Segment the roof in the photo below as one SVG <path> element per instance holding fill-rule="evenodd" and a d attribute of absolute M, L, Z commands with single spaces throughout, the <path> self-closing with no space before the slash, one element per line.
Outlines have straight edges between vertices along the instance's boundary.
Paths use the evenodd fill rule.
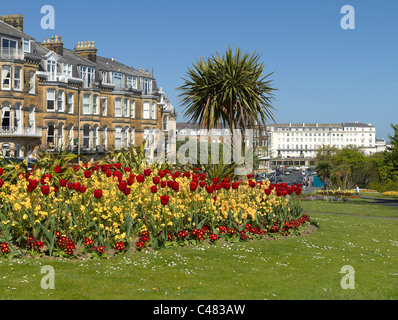
<path fill-rule="evenodd" d="M 31 36 L 28 35 L 16 28 L 8 24 L 1 20 L 0 21 L 0 32 L 1 34 L 5 34 L 13 37 L 20 38 L 24 38 L 34 40 Z"/>

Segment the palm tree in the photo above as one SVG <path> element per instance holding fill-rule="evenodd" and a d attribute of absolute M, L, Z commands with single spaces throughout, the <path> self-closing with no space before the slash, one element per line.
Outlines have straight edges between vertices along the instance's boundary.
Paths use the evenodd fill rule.
<path fill-rule="evenodd" d="M 271 104 L 274 88 L 270 87 L 272 81 L 268 79 L 272 73 L 264 76 L 264 64 L 259 62 L 260 56 L 256 54 L 243 53 L 238 48 L 234 54 L 229 47 L 225 54 L 222 58 L 218 53 L 207 59 L 200 58 L 187 72 L 187 78 L 183 78 L 184 84 L 177 89 L 182 91 L 179 96 L 182 100 L 182 105 L 186 107 L 184 116 L 189 117 L 191 122 L 198 123 L 201 128 L 213 128 L 220 124 L 227 124 L 231 130 L 249 128 L 256 124 L 264 124 L 269 120 L 275 121 L 272 111 L 274 108 Z"/>
<path fill-rule="evenodd" d="M 332 166 L 329 162 L 323 161 L 324 162 L 319 162 L 316 167 L 317 176 L 324 182 L 324 189 L 327 189 L 327 186 L 330 179 L 331 178 Z"/>

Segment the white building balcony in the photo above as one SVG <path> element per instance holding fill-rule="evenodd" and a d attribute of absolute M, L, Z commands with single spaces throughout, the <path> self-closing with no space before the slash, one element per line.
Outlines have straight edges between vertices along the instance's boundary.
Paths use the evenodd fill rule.
<path fill-rule="evenodd" d="M 6 127 L 2 126 L 4 127 L 0 127 L 0 136 L 1 138 L 5 137 L 9 138 L 28 137 L 38 137 L 38 138 L 42 137 L 42 128 L 16 128 Z"/>
<path fill-rule="evenodd" d="M 1 48 L 0 53 L 0 59 L 10 60 L 15 59 L 23 60 L 24 58 L 24 52 L 15 48 L 11 48 L 5 47 L 6 48 Z"/>

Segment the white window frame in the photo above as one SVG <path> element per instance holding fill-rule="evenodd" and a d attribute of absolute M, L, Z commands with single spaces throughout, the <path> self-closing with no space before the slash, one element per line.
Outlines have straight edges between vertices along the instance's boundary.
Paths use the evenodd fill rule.
<path fill-rule="evenodd" d="M 123 113 L 124 117 L 129 117 L 130 109 L 130 100 L 128 99 L 124 99 L 124 106 Z"/>
<path fill-rule="evenodd" d="M 89 94 L 84 94 L 82 100 L 83 98 L 83 106 L 82 110 L 83 114 L 90 114 L 91 108 L 91 95 Z"/>
<path fill-rule="evenodd" d="M 85 66 L 81 66 L 80 69 L 80 77 L 83 81 L 84 85 L 86 88 L 90 87 L 91 83 L 95 81 L 95 69 L 92 67 Z"/>
<path fill-rule="evenodd" d="M 116 72 L 113 72 L 112 75 L 112 84 L 116 85 L 115 86 L 115 90 L 119 90 L 123 88 L 124 88 L 124 74 Z"/>
<path fill-rule="evenodd" d="M 99 113 L 99 96 L 97 95 L 93 95 L 93 113 L 94 115 L 98 115 Z"/>
<path fill-rule="evenodd" d="M 152 79 L 146 78 L 141 78 L 140 80 L 141 88 L 143 92 L 144 96 L 145 95 L 152 93 Z"/>
<path fill-rule="evenodd" d="M 135 118 L 135 100 L 131 100 L 130 103 L 130 112 L 131 118 Z"/>
<path fill-rule="evenodd" d="M 29 94 L 35 94 L 35 88 L 36 90 L 35 81 L 35 71 L 29 71 L 29 81 L 28 79 L 29 83 L 28 82 L 29 90 Z"/>
<path fill-rule="evenodd" d="M 3 65 L 1 70 L 2 82 L 2 90 L 11 90 L 12 73 L 12 69 L 11 66 L 5 65 Z M 6 87 L 5 84 L 5 80 L 8 80 L 8 84 Z M 8 74 L 10 76 L 5 76 Z"/>
<path fill-rule="evenodd" d="M 85 124 L 84 126 L 83 124 L 82 144 L 84 149 L 90 149 L 91 143 L 90 139 L 91 137 L 91 126 L 89 124 Z M 85 128 L 87 128 L 88 126 L 88 135 L 85 135 Z M 88 139 L 88 143 L 89 144 L 85 145 L 85 140 L 87 141 Z"/>
<path fill-rule="evenodd" d="M 168 115 L 164 115 L 163 120 L 163 129 L 164 131 L 168 131 Z"/>
<path fill-rule="evenodd" d="M 72 77 L 72 64 L 67 63 L 63 63 L 63 67 L 62 74 L 67 76 Z"/>
<path fill-rule="evenodd" d="M 22 77 L 22 68 L 20 67 L 15 66 L 14 69 L 14 73 L 13 86 L 14 90 L 18 91 L 22 91 L 22 82 L 23 84 Z M 19 71 L 17 76 L 17 70 Z"/>
<path fill-rule="evenodd" d="M 74 94 L 72 93 L 68 93 L 68 110 L 69 114 L 73 114 L 74 112 Z"/>
<path fill-rule="evenodd" d="M 123 128 L 119 126 L 118 125 L 115 129 L 115 145 L 115 149 L 120 149 L 122 148 L 123 140 Z"/>
<path fill-rule="evenodd" d="M 115 101 L 115 117 L 122 117 L 122 99 L 120 98 L 116 98 Z"/>
<path fill-rule="evenodd" d="M 150 119 L 150 102 L 146 101 L 144 101 L 143 104 L 143 119 Z"/>
<path fill-rule="evenodd" d="M 130 145 L 133 146 L 135 145 L 135 127 L 131 127 L 130 140 Z"/>
<path fill-rule="evenodd" d="M 152 119 L 156 119 L 156 103 L 153 102 L 152 105 L 152 111 L 151 109 L 152 113 Z"/>
<path fill-rule="evenodd" d="M 26 52 L 30 53 L 31 51 L 31 43 L 29 39 L 24 38 L 23 37 L 22 42 L 23 51 Z"/>
<path fill-rule="evenodd" d="M 101 108 L 102 116 L 107 116 L 107 100 L 108 102 L 107 98 L 100 98 L 101 104 Z"/>
<path fill-rule="evenodd" d="M 137 89 L 137 83 L 138 85 L 137 77 L 133 76 L 128 76 L 127 80 L 127 84 L 129 88 Z"/>
<path fill-rule="evenodd" d="M 64 112 L 65 100 L 65 94 L 63 90 L 58 90 L 57 99 L 57 111 L 60 112 Z"/>
<path fill-rule="evenodd" d="M 48 59 L 46 62 L 46 68 L 48 75 L 48 81 L 56 81 L 57 75 L 57 61 L 56 61 L 52 59 Z"/>
<path fill-rule="evenodd" d="M 56 102 L 55 98 L 56 96 L 56 90 L 54 89 L 47 89 L 46 94 L 46 108 L 47 112 L 55 112 Z M 49 102 L 51 102 L 52 100 L 53 106 L 51 110 L 49 107 Z M 54 97 L 50 97 L 50 92 L 52 92 L 53 96 Z"/>

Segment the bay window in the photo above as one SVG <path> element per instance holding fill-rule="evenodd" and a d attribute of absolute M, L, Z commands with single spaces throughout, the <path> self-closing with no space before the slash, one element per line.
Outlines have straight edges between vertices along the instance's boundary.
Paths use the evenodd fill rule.
<path fill-rule="evenodd" d="M 22 90 L 21 71 L 22 70 L 21 67 L 14 67 L 14 90 L 18 90 L 18 91 Z"/>
<path fill-rule="evenodd" d="M 9 66 L 2 66 L 2 74 L 1 72 L 2 80 L 2 90 L 10 90 L 11 88 L 11 67 Z"/>

